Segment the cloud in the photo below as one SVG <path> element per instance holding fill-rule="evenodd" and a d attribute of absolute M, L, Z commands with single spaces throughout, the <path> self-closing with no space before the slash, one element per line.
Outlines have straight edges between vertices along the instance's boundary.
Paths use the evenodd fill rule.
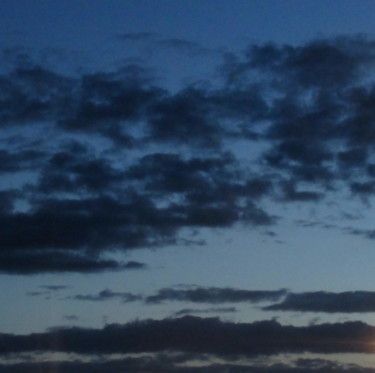
<path fill-rule="evenodd" d="M 2 214 L 11 213 L 14 207 L 14 203 L 16 199 L 16 198 L 20 196 L 20 192 L 16 190 L 9 190 L 5 191 L 0 191 L 0 214 Z"/>
<path fill-rule="evenodd" d="M 216 313 L 234 313 L 238 311 L 235 307 L 212 307 L 214 308 L 198 309 L 194 309 L 188 308 L 182 309 L 174 313 L 174 316 L 181 316 L 193 314 L 197 314 Z"/>
<path fill-rule="evenodd" d="M 156 37 L 157 37 L 157 34 L 152 32 L 139 32 L 135 33 L 127 33 L 119 34 L 118 37 L 119 38 L 122 40 L 129 41 L 147 41 Z"/>
<path fill-rule="evenodd" d="M 81 361 L 77 360 L 68 362 L 64 361 L 44 362 L 27 362 L 12 364 L 4 364 L 0 365 L 1 372 L 8 373 L 24 373 L 32 371 L 45 372 L 49 372 L 57 370 L 62 373 L 69 373 L 94 372 L 98 373 L 127 371 L 136 372 L 155 373 L 163 371 L 167 371 L 173 373 L 212 373 L 217 372 L 268 373 L 323 373 L 328 371 L 334 373 L 374 373 L 374 369 L 362 367 L 355 364 L 344 364 L 328 360 L 320 359 L 306 359 L 300 358 L 293 364 L 284 363 L 264 364 L 255 363 L 246 364 L 241 361 L 231 361 L 219 363 L 212 362 L 206 355 L 192 354 L 176 354 L 161 353 L 152 355 L 131 357 L 127 357 L 120 359 L 113 359 L 97 358 L 96 361 Z M 189 360 L 193 362 L 192 366 L 189 365 Z"/>
<path fill-rule="evenodd" d="M 63 285 L 42 285 L 39 287 L 50 291 L 55 291 L 55 292 L 67 289 L 69 288 L 69 286 Z"/>
<path fill-rule="evenodd" d="M 157 42 L 158 47 L 162 47 L 174 50 L 194 56 L 204 55 L 209 53 L 210 49 L 204 47 L 198 43 L 190 41 L 185 39 L 177 38 L 165 38 L 167 39 L 162 39 Z"/>
<path fill-rule="evenodd" d="M 264 307 L 263 310 L 276 311 L 289 311 L 312 312 L 341 313 L 354 313 L 375 312 L 375 293 L 368 291 L 354 291 L 350 292 L 334 293 L 321 291 L 317 292 L 295 293 L 288 293 L 285 299 L 280 303 Z"/>
<path fill-rule="evenodd" d="M 362 36 L 355 36 L 349 37 L 344 36 L 330 39 L 320 39 L 309 42 L 301 46 L 284 45 L 280 46 L 270 43 L 259 45 L 253 45 L 249 47 L 246 54 L 248 58 L 247 64 L 243 67 L 243 71 L 254 68 L 271 74 L 274 76 L 281 76 L 291 80 L 291 84 L 295 84 L 304 89 L 307 88 L 321 86 L 331 89 L 335 89 L 344 86 L 358 78 L 362 74 L 366 72 L 365 68 L 371 65 L 374 60 L 374 42 Z"/>
<path fill-rule="evenodd" d="M 372 343 L 374 338 L 375 331 L 373 327 L 361 322 L 350 322 L 330 324 L 313 325 L 304 327 L 284 326 L 274 321 L 266 321 L 250 323 L 239 323 L 223 322 L 216 318 L 203 318 L 187 316 L 177 319 L 152 320 L 135 322 L 123 325 L 113 324 L 100 329 L 67 328 L 41 333 L 26 335 L 1 334 L 0 352 L 3 354 L 32 351 L 54 351 L 90 354 L 132 353 L 149 352 L 176 351 L 192 353 L 208 353 L 220 356 L 240 355 L 251 356 L 270 355 L 282 353 L 298 353 L 303 352 L 326 353 L 372 353 L 373 349 Z"/>
<path fill-rule="evenodd" d="M 12 153 L 5 149 L 0 149 L 0 173 L 16 173 L 21 171 L 29 169 L 38 168 L 45 155 L 42 151 L 34 150 L 26 150 L 16 153 Z"/>
<path fill-rule="evenodd" d="M 123 179 L 122 174 L 116 170 L 104 159 L 94 159 L 86 155 L 81 154 L 73 154 L 70 152 L 60 152 L 55 154 L 49 159 L 49 163 L 44 169 L 40 176 L 38 190 L 43 193 L 60 192 L 72 192 L 78 190 L 91 192 L 105 190 L 109 188 L 116 183 L 120 183 Z"/>
<path fill-rule="evenodd" d="M 375 239 L 375 230 L 373 229 L 363 229 L 357 228 L 347 227 L 342 230 L 346 233 L 347 233 L 358 236 L 360 236 L 364 237 L 368 239 Z"/>
<path fill-rule="evenodd" d="M 64 315 L 64 319 L 70 321 L 78 321 L 79 319 L 79 317 L 75 315 Z"/>
<path fill-rule="evenodd" d="M 8 250 L 0 252 L 0 273 L 26 275 L 42 273 L 64 273 L 75 272 L 92 273 L 106 271 L 122 270 L 126 269 L 126 264 L 121 263 L 114 260 L 96 258 L 81 253 L 50 250 L 39 251 L 39 250 L 26 251 L 18 250 Z M 36 295 L 34 291 L 33 295 Z"/>
<path fill-rule="evenodd" d="M 74 300 L 91 301 L 105 301 L 115 299 L 119 299 L 123 301 L 124 302 L 132 302 L 137 301 L 142 299 L 142 296 L 133 294 L 126 292 L 114 292 L 110 290 L 106 289 L 96 294 L 98 295 L 77 295 L 73 297 Z"/>
<path fill-rule="evenodd" d="M 69 288 L 69 286 L 61 285 L 43 285 L 39 286 L 40 289 L 44 289 L 43 291 L 39 291 L 27 292 L 26 294 L 30 296 L 39 296 L 44 295 L 48 296 L 51 295 L 52 292 L 59 292 L 61 291 Z M 21 272 L 26 270 L 24 269 L 23 269 L 19 268 L 20 273 L 23 273 Z"/>
<path fill-rule="evenodd" d="M 36 63 L 27 52 L 22 61 L 8 60 L 9 67 L 0 75 L 0 118 L 4 137 L 0 149 L 0 174 L 15 180 L 13 188 L 1 185 L 0 198 L 0 230 L 1 252 L 9 266 L 5 273 L 19 273 L 18 268 L 26 265 L 22 255 L 36 265 L 35 270 L 30 267 L 24 273 L 59 271 L 53 253 L 63 262 L 71 261 L 70 270 L 80 270 L 89 266 L 118 270 L 124 266 L 103 259 L 110 250 L 133 250 L 139 248 L 155 248 L 183 242 L 182 232 L 188 229 L 213 228 L 230 228 L 240 224 L 255 227 L 275 225 L 281 218 L 271 211 L 275 203 L 324 203 L 326 197 L 345 187 L 353 197 L 370 198 L 374 195 L 374 155 L 372 141 L 375 137 L 373 101 L 375 94 L 369 75 L 375 61 L 375 42 L 359 36 L 321 39 L 298 45 L 257 44 L 249 46 L 242 55 L 226 55 L 226 61 L 215 84 L 190 84 L 175 92 L 167 90 L 149 69 L 139 64 L 127 64 L 114 71 L 82 72 L 69 76 Z M 160 38 L 150 33 L 122 35 L 127 41 L 146 40 L 179 48 L 196 48 L 195 44 L 185 40 Z M 52 261 L 50 266 L 38 266 L 35 258 Z M 351 231 L 372 238 L 371 232 Z M 86 260 L 86 265 L 74 265 L 77 260 Z M 87 251 L 94 251 L 97 259 L 93 259 Z"/>
<path fill-rule="evenodd" d="M 135 261 L 130 261 L 126 263 L 125 262 L 124 268 L 127 269 L 132 269 L 136 270 L 141 269 L 146 269 L 147 267 L 148 266 L 144 263 L 139 262 Z"/>
<path fill-rule="evenodd" d="M 288 292 L 284 289 L 273 291 L 251 290 L 244 290 L 231 288 L 203 287 L 194 287 L 185 289 L 163 288 L 153 295 L 144 295 L 134 294 L 127 292 L 114 292 L 108 289 L 103 290 L 97 294 L 85 295 L 77 295 L 72 299 L 79 300 L 102 301 L 118 298 L 124 302 L 130 302 L 142 300 L 147 304 L 161 303 L 167 301 L 177 301 L 197 303 L 203 303 L 216 304 L 225 303 L 248 302 L 255 303 L 269 301 L 274 301 L 279 299 Z M 209 310 L 218 310 L 221 308 L 211 308 Z"/>
<path fill-rule="evenodd" d="M 166 288 L 159 290 L 156 295 L 147 296 L 145 299 L 147 303 L 158 303 L 164 301 L 187 301 L 197 303 L 209 303 L 213 304 L 229 302 L 251 302 L 255 303 L 265 301 L 270 301 L 278 299 L 286 294 L 286 290 L 269 291 L 253 290 L 245 290 L 230 288 L 222 288 L 212 287 L 208 288 L 200 287 L 189 289 L 182 289 Z"/>
<path fill-rule="evenodd" d="M 147 46 L 149 52 L 151 48 L 153 51 L 157 51 L 165 49 L 175 51 L 179 53 L 184 53 L 190 56 L 196 56 L 205 55 L 212 51 L 196 42 L 191 41 L 186 39 L 178 38 L 166 38 L 162 37 L 156 33 L 152 32 L 139 32 L 137 33 L 124 33 L 117 35 L 119 41 L 127 43 L 138 44 Z"/>

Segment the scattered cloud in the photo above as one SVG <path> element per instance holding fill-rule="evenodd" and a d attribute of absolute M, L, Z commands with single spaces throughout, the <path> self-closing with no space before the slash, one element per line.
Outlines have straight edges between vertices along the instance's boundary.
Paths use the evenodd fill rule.
<path fill-rule="evenodd" d="M 57 291 L 65 290 L 69 288 L 69 286 L 65 285 L 42 285 L 38 287 L 45 289 L 49 291 L 54 291 L 59 292 Z"/>
<path fill-rule="evenodd" d="M 242 54 L 227 56 L 220 70 L 221 81 L 214 84 L 188 85 L 176 92 L 170 92 L 152 76 L 150 70 L 138 64 L 128 64 L 115 71 L 101 71 L 68 76 L 35 62 L 26 50 L 21 63 L 13 58 L 8 61 L 9 68 L 0 75 L 0 119 L 3 124 L 1 131 L 7 139 L 0 151 L 0 175 L 18 181 L 11 188 L 3 185 L 0 194 L 0 210 L 1 272 L 11 274 L 53 272 L 81 272 L 138 268 L 142 267 L 104 259 L 110 250 L 126 251 L 141 248 L 154 248 L 183 242 L 182 232 L 188 229 L 213 228 L 230 228 L 242 223 L 255 228 L 277 225 L 281 218 L 272 211 L 272 204 L 266 202 L 297 204 L 322 203 L 341 186 L 353 197 L 368 198 L 374 194 L 373 105 L 375 90 L 366 73 L 375 60 L 375 42 L 360 36 L 321 39 L 299 45 L 253 44 Z M 126 41 L 151 40 L 174 48 L 197 49 L 200 45 L 180 39 L 163 39 L 151 33 L 122 35 Z M 251 151 L 241 154 L 235 145 L 242 140 Z M 373 238 L 372 231 L 351 230 L 351 233 Z"/>
<path fill-rule="evenodd" d="M 263 310 L 313 312 L 338 313 L 354 313 L 375 312 L 375 292 L 367 291 L 357 291 L 337 293 L 319 291 L 317 292 L 295 293 L 289 293 L 281 303 L 270 305 L 262 308 Z"/>
<path fill-rule="evenodd" d="M 128 292 L 114 292 L 108 289 L 103 290 L 97 294 L 85 295 L 77 295 L 72 298 L 76 300 L 102 301 L 116 298 L 126 302 L 131 302 L 141 300 L 150 305 L 169 301 L 173 301 L 214 304 L 227 303 L 247 302 L 254 303 L 270 301 L 275 301 L 286 295 L 287 291 L 283 289 L 274 291 L 252 290 L 246 290 L 231 288 L 205 287 L 192 287 L 183 289 L 167 288 L 163 288 L 153 295 L 146 295 L 132 294 Z M 219 308 L 211 308 L 208 310 L 219 310 Z M 226 310 L 231 309 L 226 307 Z"/>
<path fill-rule="evenodd" d="M 78 321 L 79 319 L 79 317 L 75 315 L 65 315 L 64 318 L 65 320 L 72 321 Z"/>
<path fill-rule="evenodd" d="M 112 270 L 118 270 L 129 269 L 126 264 L 121 263 L 114 260 L 106 259 L 101 259 L 84 255 L 74 252 L 52 251 L 51 250 L 39 251 L 33 250 L 24 252 L 20 250 L 9 250 L 0 252 L 0 273 L 25 275 L 43 273 L 57 273 L 80 272 L 86 273 Z"/>
<path fill-rule="evenodd" d="M 274 301 L 286 294 L 286 290 L 283 289 L 275 291 L 249 290 L 245 290 L 230 288 L 224 288 L 210 287 L 208 288 L 200 287 L 189 289 L 182 289 L 166 288 L 159 290 L 156 295 L 147 296 L 145 299 L 147 303 L 157 303 L 165 301 L 187 301 L 197 303 L 209 303 L 213 304 L 231 302 L 251 302 L 255 303 L 265 301 Z"/>
<path fill-rule="evenodd" d="M 105 301 L 115 299 L 119 299 L 123 301 L 124 302 L 130 302 L 137 301 L 142 299 L 142 296 L 133 294 L 126 292 L 114 292 L 110 290 L 107 289 L 100 292 L 96 295 L 77 295 L 73 297 L 74 300 L 91 301 Z"/>
<path fill-rule="evenodd" d="M 238 310 L 234 307 L 215 307 L 213 308 L 200 309 L 196 309 L 188 308 L 182 309 L 174 313 L 174 316 L 181 316 L 194 314 L 221 313 L 234 313 Z"/>

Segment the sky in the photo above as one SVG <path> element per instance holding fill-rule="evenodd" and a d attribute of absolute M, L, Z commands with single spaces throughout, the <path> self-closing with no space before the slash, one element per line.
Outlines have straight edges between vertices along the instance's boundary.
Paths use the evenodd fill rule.
<path fill-rule="evenodd" d="M 0 13 L 0 372 L 75 372 L 268 373 L 375 373 L 374 201 L 375 191 L 375 2 L 368 0 L 178 0 L 71 0 L 53 1 L 1 0 Z"/>

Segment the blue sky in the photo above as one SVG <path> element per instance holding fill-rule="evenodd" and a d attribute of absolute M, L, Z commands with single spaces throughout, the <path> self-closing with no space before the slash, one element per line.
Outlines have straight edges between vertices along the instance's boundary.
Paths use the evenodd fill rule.
<path fill-rule="evenodd" d="M 236 372 L 241 368 L 246 372 L 374 372 L 373 341 L 375 337 L 375 290 L 373 285 L 374 241 L 375 125 L 373 72 L 375 59 L 374 1 L 225 0 L 157 1 L 5 1 L 0 2 L 0 123 L 0 280 L 0 372 L 52 371 L 56 366 L 63 372 L 105 371 Z"/>

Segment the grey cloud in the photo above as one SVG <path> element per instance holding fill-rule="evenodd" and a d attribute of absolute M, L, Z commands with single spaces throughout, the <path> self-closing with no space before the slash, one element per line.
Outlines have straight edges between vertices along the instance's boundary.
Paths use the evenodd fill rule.
<path fill-rule="evenodd" d="M 105 301 L 113 299 L 119 299 L 123 301 L 124 302 L 131 302 L 135 301 L 140 300 L 143 298 L 142 296 L 133 294 L 126 292 L 114 292 L 110 290 L 107 289 L 100 292 L 96 295 L 77 295 L 73 297 L 74 300 L 91 301 Z"/>
<path fill-rule="evenodd" d="M 361 236 L 368 239 L 375 239 L 375 230 L 373 229 L 363 229 L 348 227 L 343 229 L 344 232 L 347 233 L 354 235 Z"/>
<path fill-rule="evenodd" d="M 72 321 L 78 321 L 79 319 L 79 317 L 75 315 L 65 315 L 64 318 L 65 320 Z"/>
<path fill-rule="evenodd" d="M 69 286 L 63 285 L 42 285 L 39 287 L 50 291 L 59 291 L 64 290 L 69 288 Z"/>
<path fill-rule="evenodd" d="M 312 312 L 339 313 L 354 313 L 375 312 L 375 293 L 370 291 L 358 291 L 335 293 L 320 291 L 318 292 L 296 293 L 289 293 L 284 300 L 280 303 L 264 307 L 263 310 L 274 311 L 289 311 Z"/>
<path fill-rule="evenodd" d="M 163 288 L 157 294 L 146 297 L 146 302 L 151 303 L 156 303 L 164 301 L 188 301 L 196 303 L 213 303 L 211 304 L 229 302 L 251 302 L 255 303 L 265 301 L 270 301 L 278 299 L 286 294 L 286 290 L 269 291 L 255 290 L 245 290 L 230 288 L 225 288 L 209 287 L 211 288 L 195 287 L 197 288 L 185 289 Z"/>
<path fill-rule="evenodd" d="M 196 309 L 188 308 L 182 309 L 174 313 L 174 316 L 181 316 L 193 314 L 197 314 L 218 313 L 234 313 L 238 311 L 235 307 L 215 307 L 213 308 L 200 309 Z"/>
<path fill-rule="evenodd" d="M 244 302 L 256 303 L 270 301 L 276 301 L 285 295 L 287 291 L 283 289 L 274 291 L 252 290 L 245 290 L 232 288 L 204 287 L 189 287 L 184 289 L 166 288 L 160 289 L 155 295 L 140 295 L 127 292 L 114 292 L 108 289 L 103 290 L 97 294 L 85 295 L 77 295 L 72 299 L 79 300 L 102 301 L 113 299 L 119 299 L 125 302 L 130 302 L 142 300 L 149 304 L 160 303 L 166 301 L 177 301 L 197 303 L 205 303 L 212 304 Z M 214 310 L 221 311 L 234 311 L 234 308 L 211 308 L 205 310 L 207 311 Z"/>
<path fill-rule="evenodd" d="M 365 182 L 355 182 L 351 183 L 350 188 L 351 192 L 356 195 L 363 197 L 368 197 L 374 194 L 375 192 L 375 186 L 373 181 L 369 181 Z"/>
<path fill-rule="evenodd" d="M 148 266 L 144 263 L 139 262 L 135 261 L 128 261 L 124 266 L 125 269 L 136 269 L 134 270 L 141 269 L 146 269 L 147 267 Z"/>
<path fill-rule="evenodd" d="M 0 273 L 11 274 L 16 274 L 27 275 L 41 273 L 61 273 L 76 272 L 91 273 L 112 270 L 124 270 L 124 265 L 114 260 L 102 259 L 93 257 L 80 253 L 66 251 L 68 252 L 45 250 L 35 251 L 5 250 L 0 253 Z M 36 295 L 34 291 L 33 295 Z"/>

